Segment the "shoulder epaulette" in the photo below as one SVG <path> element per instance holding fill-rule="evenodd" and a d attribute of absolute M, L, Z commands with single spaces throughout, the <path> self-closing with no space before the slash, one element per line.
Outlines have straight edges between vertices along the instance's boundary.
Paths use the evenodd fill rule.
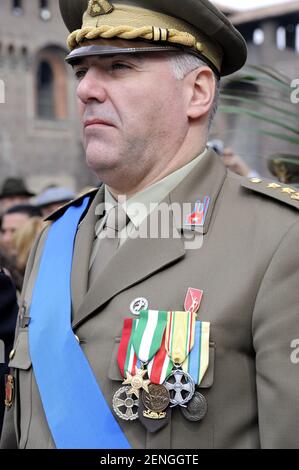
<path fill-rule="evenodd" d="M 244 178 L 242 182 L 242 187 L 252 190 L 259 193 L 276 200 L 282 203 L 287 204 L 299 210 L 299 193 L 297 189 L 291 186 L 288 186 L 281 183 L 271 181 L 271 180 L 259 178 Z"/>
<path fill-rule="evenodd" d="M 74 199 L 63 205 L 57 210 L 52 213 L 46 218 L 45 217 L 45 221 L 52 221 L 56 220 L 64 214 L 64 213 L 69 207 L 74 206 L 78 206 L 86 196 L 90 196 L 92 201 L 95 196 L 99 189 L 100 188 L 94 188 L 79 196 L 78 198 Z"/>

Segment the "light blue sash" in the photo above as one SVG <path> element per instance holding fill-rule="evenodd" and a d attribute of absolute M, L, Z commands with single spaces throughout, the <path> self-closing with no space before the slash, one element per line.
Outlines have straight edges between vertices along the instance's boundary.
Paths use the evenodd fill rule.
<path fill-rule="evenodd" d="M 74 242 L 78 224 L 89 202 L 89 197 L 86 197 L 80 207 L 70 206 L 63 216 L 53 223 L 46 240 L 34 289 L 30 311 L 29 338 L 30 353 L 37 383 L 49 427 L 51 431 L 57 449 L 129 449 L 130 445 L 105 400 L 88 361 L 75 337 L 71 327 L 71 272 Z"/>

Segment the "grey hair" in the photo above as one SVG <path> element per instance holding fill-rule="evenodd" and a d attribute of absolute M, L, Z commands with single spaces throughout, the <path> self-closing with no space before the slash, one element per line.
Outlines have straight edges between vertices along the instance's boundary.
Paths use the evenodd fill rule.
<path fill-rule="evenodd" d="M 202 66 L 209 66 L 205 62 L 198 57 L 189 53 L 183 52 L 179 52 L 171 55 L 169 59 L 173 70 L 174 76 L 177 80 L 181 80 L 189 73 L 198 68 Z M 218 107 L 220 92 L 220 80 L 213 71 L 215 82 L 215 94 L 213 104 L 210 111 L 209 118 L 209 130 L 215 115 Z"/>

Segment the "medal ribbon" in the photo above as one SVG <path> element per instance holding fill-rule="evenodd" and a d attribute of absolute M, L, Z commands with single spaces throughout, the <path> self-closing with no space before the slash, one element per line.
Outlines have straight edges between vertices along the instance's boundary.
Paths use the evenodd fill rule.
<path fill-rule="evenodd" d="M 168 354 L 175 364 L 182 364 L 190 352 L 193 347 L 194 343 L 196 316 L 196 312 L 176 311 L 170 311 L 168 314 L 165 342 L 165 347 Z"/>
<path fill-rule="evenodd" d="M 197 385 L 201 385 L 200 384 L 207 370 L 209 363 L 209 346 L 210 326 L 210 322 L 195 321 L 195 335 L 194 346 L 189 355 L 184 362 L 182 366 L 183 371 L 189 373 Z"/>
<path fill-rule="evenodd" d="M 123 377 L 126 377 L 127 372 L 134 376 L 136 373 L 137 357 L 134 350 L 133 346 L 132 341 L 133 336 L 138 324 L 139 319 L 125 318 L 124 323 L 120 345 L 119 347 L 117 359 L 120 371 Z"/>
<path fill-rule="evenodd" d="M 163 337 L 167 322 L 167 311 L 145 310 L 140 311 L 140 317 L 138 325 L 133 335 L 132 343 L 136 354 L 142 363 L 148 363 L 159 350 L 161 346 Z"/>
<path fill-rule="evenodd" d="M 165 331 L 162 341 L 161 347 L 157 353 L 154 357 L 149 363 L 147 369 L 149 378 L 152 383 L 159 384 L 163 384 L 166 379 L 170 374 L 173 368 L 173 363 L 167 353 L 165 346 Z"/>

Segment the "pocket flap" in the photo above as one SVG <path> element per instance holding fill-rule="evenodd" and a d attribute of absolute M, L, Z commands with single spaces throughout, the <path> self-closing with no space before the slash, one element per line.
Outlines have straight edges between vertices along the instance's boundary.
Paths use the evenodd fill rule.
<path fill-rule="evenodd" d="M 29 352 L 28 330 L 24 331 L 20 330 L 14 347 L 14 354 L 8 365 L 9 367 L 18 369 L 27 370 L 31 367 L 32 363 Z"/>

